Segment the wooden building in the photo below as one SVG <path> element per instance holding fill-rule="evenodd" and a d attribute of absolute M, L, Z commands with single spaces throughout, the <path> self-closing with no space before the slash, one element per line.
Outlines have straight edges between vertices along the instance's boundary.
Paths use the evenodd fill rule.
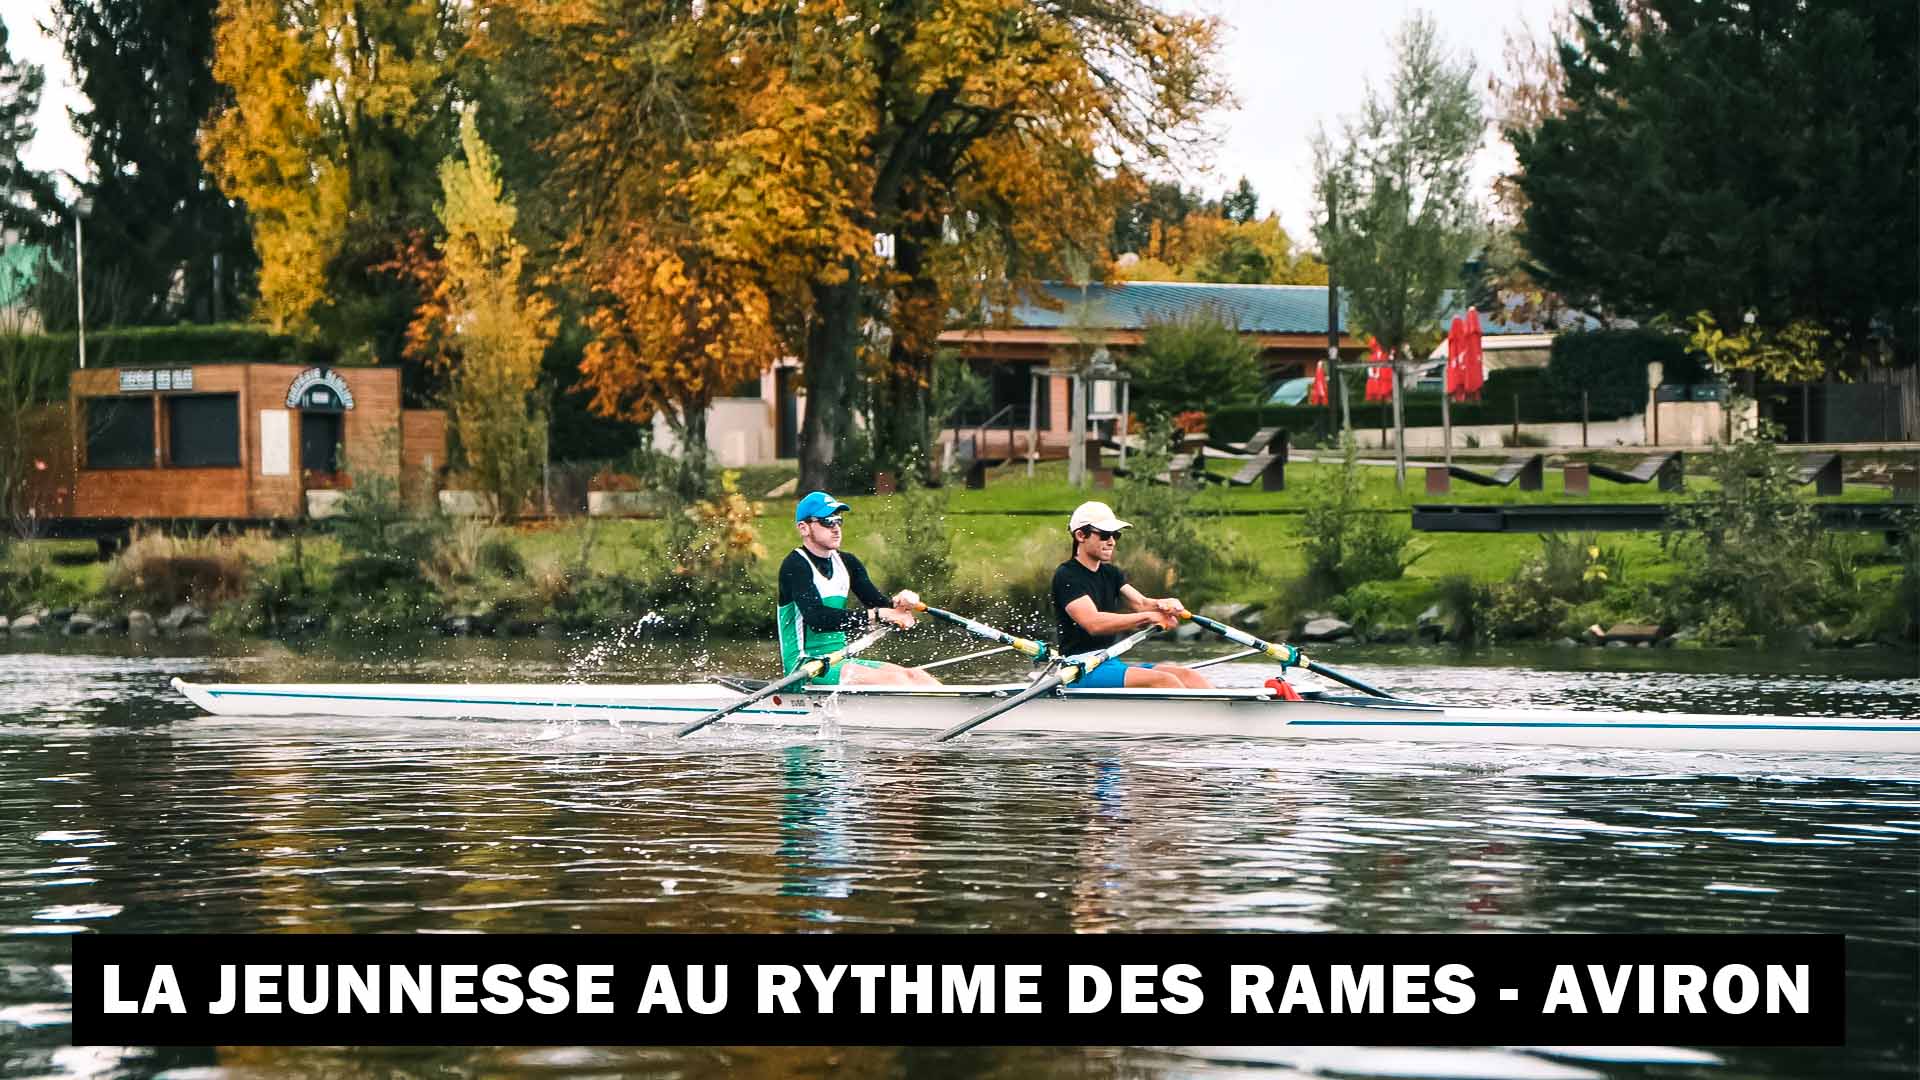
<path fill-rule="evenodd" d="M 94 368 L 71 373 L 68 403 L 42 426 L 28 503 L 41 518 L 63 519 L 274 521 L 324 512 L 355 479 L 377 475 L 398 479 L 409 498 L 431 497 L 446 459 L 446 419 L 442 411 L 402 409 L 399 369 L 391 367 L 323 368 L 281 363 L 210 363 L 187 366 Z"/>

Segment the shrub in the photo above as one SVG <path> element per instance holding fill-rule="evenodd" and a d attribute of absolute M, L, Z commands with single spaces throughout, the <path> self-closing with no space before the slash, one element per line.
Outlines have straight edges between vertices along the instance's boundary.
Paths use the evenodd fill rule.
<path fill-rule="evenodd" d="M 1491 638 L 1532 637 L 1570 629 L 1575 607 L 1598 598 L 1609 589 L 1625 585 L 1627 562 L 1622 548 L 1602 543 L 1593 533 L 1573 536 L 1551 533 L 1541 535 L 1542 552 L 1521 566 L 1508 581 L 1486 588 L 1480 631 Z"/>
<path fill-rule="evenodd" d="M 1666 382 L 1689 382 L 1702 373 L 1698 360 L 1690 355 L 1683 338 L 1649 329 L 1630 329 L 1561 334 L 1554 339 L 1543 384 L 1555 406 L 1575 420 L 1580 417 L 1582 391 L 1586 393 L 1593 418 L 1614 418 L 1644 411 L 1647 395 L 1647 364 L 1662 362 Z"/>
<path fill-rule="evenodd" d="M 1120 559 L 1132 574 L 1138 553 L 1152 553 L 1169 568 L 1169 586 L 1178 586 L 1188 603 L 1196 603 L 1225 578 L 1257 572 L 1258 562 L 1235 537 L 1219 528 L 1223 518 L 1194 506 L 1196 489 L 1184 483 L 1156 484 L 1150 479 L 1167 471 L 1172 434 L 1170 423 L 1164 419 L 1150 423 L 1143 436 L 1144 451 L 1129 458 L 1129 475 L 1117 492 L 1118 513 L 1135 527 L 1128 535 L 1135 543 Z M 1062 529 L 1061 549 L 1065 558 L 1066 540 Z"/>
<path fill-rule="evenodd" d="M 1768 432 L 1751 433 L 1708 459 L 1708 476 L 1714 483 L 1697 487 L 1690 499 L 1674 508 L 1662 538 L 1663 547 L 1673 552 L 1684 568 L 1671 594 L 1668 617 L 1674 621 L 1699 623 L 1703 639 L 1714 642 L 1776 638 L 1796 630 L 1816 615 L 1829 582 L 1830 567 L 1822 562 L 1817 517 L 1795 482 L 1793 462 L 1777 452 Z"/>
<path fill-rule="evenodd" d="M 1398 579 L 1426 551 L 1423 546 L 1411 544 L 1411 531 L 1374 512 L 1361 493 L 1363 482 L 1353 439 L 1343 439 L 1344 456 L 1339 470 L 1325 470 L 1310 484 L 1303 523 L 1308 583 L 1326 593 L 1339 593 L 1366 582 Z"/>
<path fill-rule="evenodd" d="M 887 530 L 896 541 L 888 546 L 885 560 L 880 568 L 884 587 L 911 589 L 922 594 L 930 603 L 941 605 L 941 599 L 952 591 L 957 569 L 946 521 L 949 498 L 946 490 L 911 484 L 889 500 L 889 510 L 899 515 L 897 528 Z"/>
<path fill-rule="evenodd" d="M 163 611 L 186 601 L 207 611 L 248 594 L 254 567 L 273 563 L 276 553 L 271 542 L 262 534 L 253 533 L 242 536 L 173 537 L 155 529 L 137 529 L 125 548 L 117 554 L 108 570 L 106 590 L 120 601 Z"/>
<path fill-rule="evenodd" d="M 1150 421 L 1190 411 L 1210 412 L 1221 405 L 1245 400 L 1258 390 L 1261 380 L 1257 348 L 1227 315 L 1212 309 L 1200 309 L 1182 319 L 1153 323 L 1146 328 L 1140 350 L 1124 359 L 1132 381 L 1131 401 Z"/>
<path fill-rule="evenodd" d="M 1395 606 L 1393 595 L 1376 583 L 1361 583 L 1335 597 L 1331 605 L 1335 614 L 1350 624 L 1362 634 L 1366 634 L 1388 622 Z"/>

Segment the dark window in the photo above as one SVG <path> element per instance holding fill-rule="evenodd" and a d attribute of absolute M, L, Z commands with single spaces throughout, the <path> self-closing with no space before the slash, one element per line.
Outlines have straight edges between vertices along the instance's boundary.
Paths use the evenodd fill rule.
<path fill-rule="evenodd" d="M 240 439 L 238 398 L 236 394 L 175 396 L 166 399 L 168 412 L 170 464 L 179 467 L 237 467 L 240 463 Z"/>
<path fill-rule="evenodd" d="M 727 397 L 758 399 L 762 397 L 762 385 L 760 376 L 756 376 L 750 379 L 743 380 L 733 386 Z"/>
<path fill-rule="evenodd" d="M 128 397 L 124 398 L 93 398 L 86 401 L 85 418 L 86 465 L 95 469 L 122 468 L 151 468 L 154 464 L 155 432 L 153 399 L 149 397 Z"/>

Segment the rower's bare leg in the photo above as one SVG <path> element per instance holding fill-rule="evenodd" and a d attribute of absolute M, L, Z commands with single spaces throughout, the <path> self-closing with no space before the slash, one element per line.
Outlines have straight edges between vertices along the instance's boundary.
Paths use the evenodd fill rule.
<path fill-rule="evenodd" d="M 877 666 L 868 666 L 849 663 L 842 671 L 841 684 L 888 685 L 940 685 L 940 681 L 929 673 L 890 663 L 883 663 Z"/>
<path fill-rule="evenodd" d="M 1203 676 L 1197 672 L 1182 666 L 1162 663 L 1151 668 L 1129 667 L 1126 671 L 1123 685 L 1128 688 L 1158 688 L 1162 689 L 1191 688 L 1201 689 L 1211 688 L 1212 684 Z"/>

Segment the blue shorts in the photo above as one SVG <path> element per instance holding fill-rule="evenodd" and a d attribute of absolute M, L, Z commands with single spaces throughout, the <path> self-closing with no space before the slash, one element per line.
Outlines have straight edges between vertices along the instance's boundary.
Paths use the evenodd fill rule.
<path fill-rule="evenodd" d="M 1109 659 L 1085 675 L 1073 685 L 1078 687 L 1092 689 L 1115 689 L 1124 687 L 1126 671 L 1133 668 L 1150 669 L 1154 664 L 1129 664 L 1119 660 Z"/>

